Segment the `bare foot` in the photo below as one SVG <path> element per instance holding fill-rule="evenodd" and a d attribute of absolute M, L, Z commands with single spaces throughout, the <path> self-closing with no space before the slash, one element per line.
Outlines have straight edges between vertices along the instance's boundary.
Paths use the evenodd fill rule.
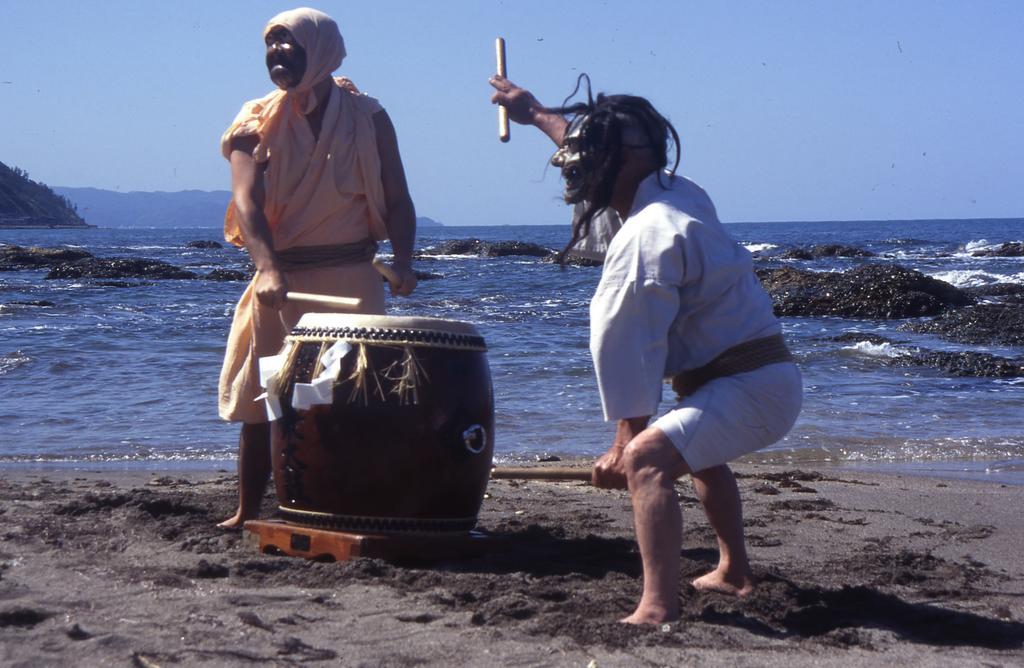
<path fill-rule="evenodd" d="M 620 623 L 639 625 L 654 625 L 663 623 L 673 621 L 679 618 L 678 610 L 674 613 L 659 607 L 649 607 L 641 606 L 630 615 L 620 620 Z"/>
<path fill-rule="evenodd" d="M 253 517 L 243 516 L 242 512 L 239 510 L 230 518 L 216 525 L 219 528 L 227 530 L 234 530 L 241 529 L 246 521 L 252 519 L 256 519 Z"/>
<path fill-rule="evenodd" d="M 700 592 L 714 592 L 737 597 L 745 597 L 753 591 L 755 584 L 752 574 L 748 573 L 736 575 L 727 574 L 723 571 L 717 569 L 690 582 L 694 588 Z"/>

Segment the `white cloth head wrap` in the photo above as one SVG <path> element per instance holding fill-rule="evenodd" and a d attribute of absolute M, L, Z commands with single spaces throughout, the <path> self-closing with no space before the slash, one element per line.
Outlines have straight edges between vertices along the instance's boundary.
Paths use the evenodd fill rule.
<path fill-rule="evenodd" d="M 263 32 L 263 39 L 275 27 L 284 27 L 290 31 L 299 45 L 305 50 L 307 59 L 306 69 L 301 82 L 289 92 L 302 102 L 300 106 L 304 113 L 308 113 L 316 103 L 315 96 L 308 94 L 314 86 L 339 68 L 346 54 L 344 41 L 336 22 L 328 15 L 316 9 L 302 7 L 280 13 L 268 21 Z"/>

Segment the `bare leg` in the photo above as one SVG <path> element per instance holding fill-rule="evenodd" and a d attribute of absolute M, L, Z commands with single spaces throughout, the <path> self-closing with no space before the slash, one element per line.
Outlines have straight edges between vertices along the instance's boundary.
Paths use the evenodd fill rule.
<path fill-rule="evenodd" d="M 271 470 L 270 423 L 251 424 L 247 423 L 242 425 L 239 441 L 238 474 L 239 482 L 239 505 L 234 516 L 219 524 L 219 527 L 232 529 L 241 527 L 245 521 L 258 517 L 260 505 L 268 482 Z"/>
<path fill-rule="evenodd" d="M 755 583 L 750 567 L 745 545 L 741 502 L 735 478 L 727 465 L 721 465 L 692 474 L 695 488 L 705 510 L 709 522 L 716 534 L 720 552 L 719 562 L 715 570 L 692 581 L 692 585 L 698 590 L 713 591 L 736 596 L 745 596 L 752 591 Z"/>
<path fill-rule="evenodd" d="M 626 446 L 623 456 L 623 464 L 633 505 L 635 529 L 643 564 L 643 595 L 635 611 L 621 621 L 636 624 L 654 624 L 676 619 L 679 615 L 679 561 L 682 542 L 682 514 L 674 487 L 675 474 L 687 466 L 675 448 L 659 429 L 649 427 Z"/>

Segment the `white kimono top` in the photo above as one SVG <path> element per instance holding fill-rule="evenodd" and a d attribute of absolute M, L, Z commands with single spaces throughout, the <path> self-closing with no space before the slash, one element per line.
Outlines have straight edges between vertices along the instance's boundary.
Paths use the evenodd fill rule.
<path fill-rule="evenodd" d="M 751 253 L 732 239 L 718 219 L 713 203 L 703 189 L 686 178 L 662 174 L 660 179 L 669 189 L 663 189 L 655 173 L 640 183 L 630 214 L 609 245 L 600 282 L 590 305 L 590 345 L 606 421 L 654 415 L 660 402 L 663 378 L 704 365 L 730 347 L 749 340 L 781 333 L 781 326 L 773 312 L 773 303 L 754 275 Z"/>

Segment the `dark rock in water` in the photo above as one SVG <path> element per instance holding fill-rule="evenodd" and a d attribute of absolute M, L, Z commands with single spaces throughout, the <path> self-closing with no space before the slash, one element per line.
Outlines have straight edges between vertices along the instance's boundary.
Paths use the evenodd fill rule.
<path fill-rule="evenodd" d="M 952 376 L 965 377 L 990 377 L 1003 378 L 1024 376 L 1024 359 L 1012 359 L 974 351 L 937 351 L 915 347 L 899 349 L 904 353 L 890 357 L 870 357 L 883 366 L 906 368 L 913 367 L 927 367 L 940 370 Z M 844 343 L 851 343 L 865 341 L 878 345 L 886 343 L 900 343 L 882 336 L 859 332 L 845 332 L 828 340 Z"/>
<path fill-rule="evenodd" d="M 564 265 L 568 266 L 587 267 L 600 267 L 603 265 L 603 261 L 569 254 L 564 261 Z M 557 263 L 557 253 L 553 253 L 543 259 L 544 262 Z"/>
<path fill-rule="evenodd" d="M 885 364 L 898 367 L 925 366 L 939 369 L 953 376 L 966 377 L 996 377 L 1003 378 L 1024 376 L 1024 359 L 1011 359 L 973 351 L 948 352 L 942 351 L 919 350 L 908 355 L 886 358 Z"/>
<path fill-rule="evenodd" d="M 223 248 L 222 244 L 216 241 L 208 240 L 195 240 L 187 242 L 186 247 L 190 248 L 205 249 L 216 249 Z"/>
<path fill-rule="evenodd" d="M 992 377 L 1003 378 L 1024 376 L 1024 359 L 1012 359 L 974 351 L 961 351 L 955 352 L 930 350 L 917 347 L 899 349 L 907 353 L 890 357 L 872 357 L 882 365 L 896 367 L 927 367 L 941 370 L 952 376 L 965 377 Z M 864 332 L 845 332 L 828 340 L 843 343 L 854 343 L 866 341 L 876 345 L 887 344 L 905 344 L 907 341 L 898 341 L 886 337 Z"/>
<path fill-rule="evenodd" d="M 1024 285 L 1013 283 L 994 283 L 988 285 L 965 288 L 965 292 L 975 297 L 983 298 L 990 297 L 997 297 L 1002 303 L 1013 303 L 1015 304 L 1024 303 Z"/>
<path fill-rule="evenodd" d="M 778 255 L 777 257 L 787 259 L 810 260 L 831 257 L 873 257 L 875 254 L 869 251 L 851 246 L 836 244 L 826 244 L 790 249 Z"/>
<path fill-rule="evenodd" d="M 450 240 L 443 242 L 437 246 L 423 250 L 417 255 L 479 255 L 483 242 L 477 239 L 467 239 L 465 240 Z"/>
<path fill-rule="evenodd" d="M 1008 294 L 1001 298 L 1001 303 L 1009 304 L 1024 305 L 1024 290 L 1023 292 Z"/>
<path fill-rule="evenodd" d="M 963 291 L 949 284 L 897 265 L 871 263 L 842 272 L 811 272 L 790 267 L 756 270 L 761 283 L 773 299 L 776 314 L 782 316 L 833 316 L 859 318 L 888 319 L 918 317 L 938 314 L 953 306 L 963 306 L 973 304 L 975 300 Z"/>
<path fill-rule="evenodd" d="M 603 261 L 599 260 L 572 255 L 570 255 L 565 260 L 566 265 L 582 267 L 599 267 L 603 266 Z"/>
<path fill-rule="evenodd" d="M 31 300 L 29 301 L 14 301 L 8 302 L 8 305 L 28 306 L 43 307 L 52 307 L 56 304 L 47 300 Z"/>
<path fill-rule="evenodd" d="M 152 283 L 144 281 L 95 281 L 91 285 L 101 287 L 126 288 L 135 288 L 153 285 Z"/>
<path fill-rule="evenodd" d="M 875 345 L 879 345 L 887 343 L 891 344 L 897 342 L 881 335 L 869 333 L 859 332 L 845 332 L 841 334 L 830 338 L 829 340 L 842 343 L 856 343 L 866 341 Z"/>
<path fill-rule="evenodd" d="M 519 256 L 546 257 L 552 254 L 552 250 L 534 243 L 514 241 L 506 241 L 490 242 L 477 239 L 464 239 L 460 240 L 447 240 L 437 246 L 421 251 L 420 255 L 428 256 L 435 255 L 476 255 L 482 257 Z"/>
<path fill-rule="evenodd" d="M 7 271 L 42 268 L 93 257 L 91 253 L 83 250 L 70 248 L 24 247 L 13 245 L 1 245 L 0 250 L 0 271 Z"/>
<path fill-rule="evenodd" d="M 424 271 L 414 269 L 413 272 L 416 277 L 418 281 L 433 280 L 444 278 L 444 276 L 440 274 Z M 382 275 L 381 280 L 385 282 L 387 281 L 387 278 Z"/>
<path fill-rule="evenodd" d="M 966 309 L 947 312 L 936 318 L 930 320 L 907 323 L 901 326 L 900 330 L 936 334 L 946 339 L 962 343 L 1024 346 L 1024 305 L 1014 304 L 982 304 Z"/>
<path fill-rule="evenodd" d="M 984 249 L 971 252 L 971 256 L 976 257 L 1019 257 L 1024 256 L 1024 242 L 1007 242 L 994 249 Z"/>
<path fill-rule="evenodd" d="M 188 279 L 194 279 L 198 276 L 193 272 L 184 270 L 162 261 L 131 258 L 87 258 L 73 262 L 61 264 L 52 268 L 45 278 L 50 279 L 109 278 Z"/>
<path fill-rule="evenodd" d="M 236 270 L 218 268 L 211 271 L 203 277 L 208 280 L 227 281 L 245 281 L 250 280 L 251 274 Z"/>
<path fill-rule="evenodd" d="M 988 377 L 1003 378 L 1024 376 L 1024 359 L 1012 359 L 974 351 L 936 351 L 916 347 L 899 349 L 907 353 L 890 357 L 871 357 L 884 366 L 907 368 L 912 367 L 927 367 L 940 370 L 952 376 L 963 377 Z M 874 334 L 859 332 L 845 332 L 828 340 L 844 343 L 854 343 L 866 341 L 876 345 L 907 343 Z"/>
<path fill-rule="evenodd" d="M 434 247 L 426 249 L 417 254 L 417 257 L 424 258 L 441 255 L 475 255 L 481 257 L 525 256 L 541 258 L 546 262 L 555 262 L 558 252 L 535 243 L 516 241 L 502 241 L 492 242 L 475 239 L 462 239 L 460 240 L 447 240 Z M 570 255 L 566 259 L 565 264 L 575 266 L 602 266 L 602 262 Z"/>

